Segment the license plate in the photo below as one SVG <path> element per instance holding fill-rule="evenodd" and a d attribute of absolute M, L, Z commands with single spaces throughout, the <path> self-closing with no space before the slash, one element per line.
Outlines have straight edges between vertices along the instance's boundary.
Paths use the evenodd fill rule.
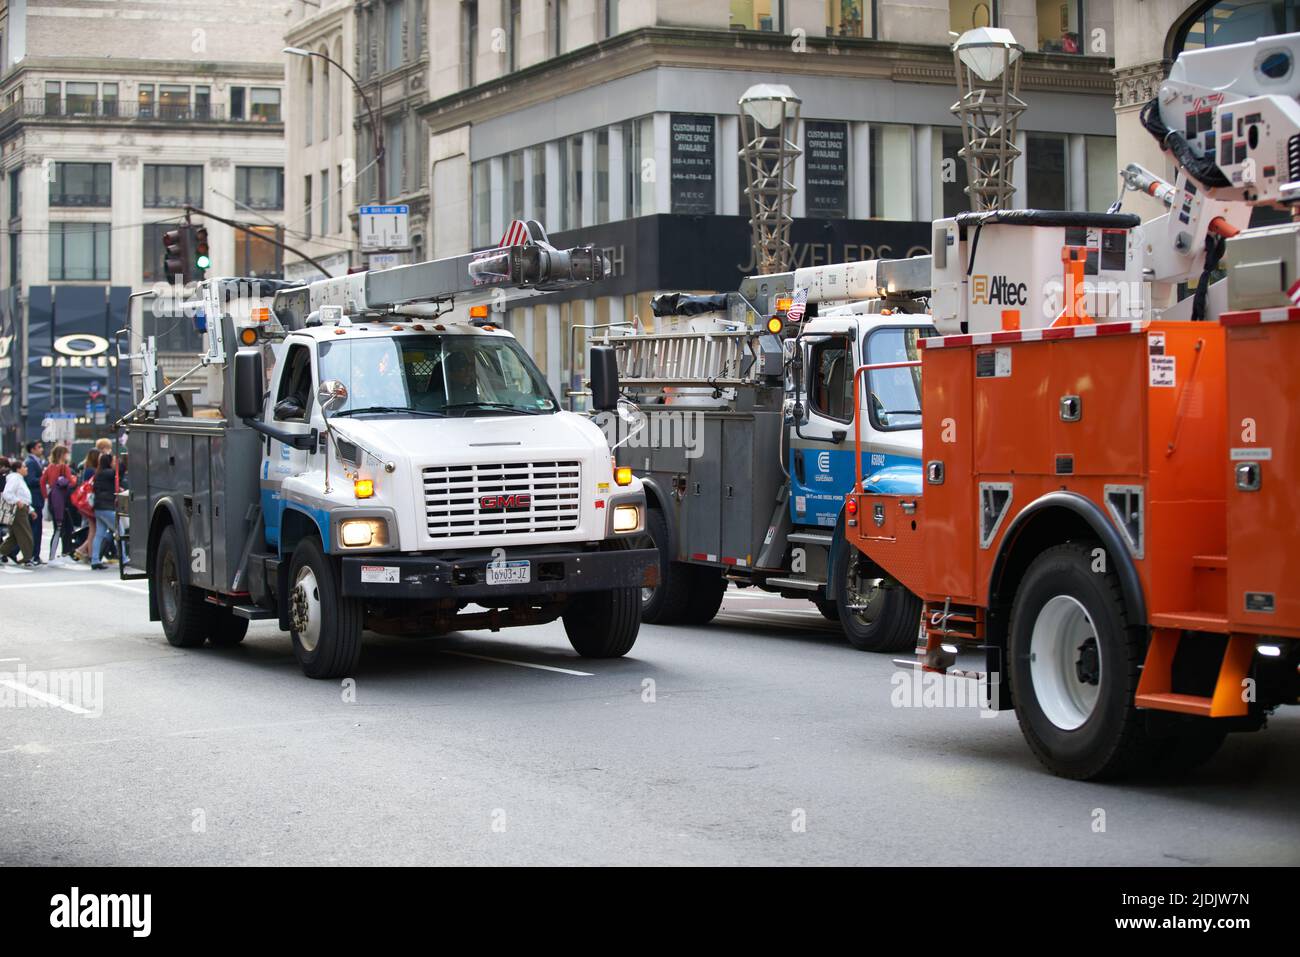
<path fill-rule="evenodd" d="M 530 582 L 530 562 L 526 560 L 519 561 L 508 561 L 489 564 L 486 569 L 486 584 L 491 585 L 525 584 Z"/>

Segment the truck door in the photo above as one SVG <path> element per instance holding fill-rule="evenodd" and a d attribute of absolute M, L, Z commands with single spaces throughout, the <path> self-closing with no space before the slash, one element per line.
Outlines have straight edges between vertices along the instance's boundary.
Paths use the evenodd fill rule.
<path fill-rule="evenodd" d="M 857 366 L 854 336 L 846 332 L 811 336 L 803 348 L 805 419 L 792 433 L 790 443 L 792 493 L 790 497 L 791 519 L 795 525 L 835 526 L 846 492 L 852 487 L 854 474 L 853 461 L 852 423 L 854 411 L 853 380 Z"/>
<path fill-rule="evenodd" d="M 284 360 L 279 363 L 270 399 L 270 418 L 278 426 L 293 434 L 306 434 L 310 431 L 315 395 L 315 378 L 310 345 L 299 342 L 289 344 Z M 306 473 L 316 452 L 296 449 L 277 439 L 266 437 L 262 479 L 262 506 L 268 544 L 278 545 L 283 502 L 280 486 L 287 477 Z"/>

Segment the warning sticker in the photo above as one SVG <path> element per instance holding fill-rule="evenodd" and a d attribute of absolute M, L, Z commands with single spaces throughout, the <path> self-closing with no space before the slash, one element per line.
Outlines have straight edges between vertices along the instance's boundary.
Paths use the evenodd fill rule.
<path fill-rule="evenodd" d="M 1272 461 L 1272 451 L 1271 447 L 1264 447 L 1260 448 L 1250 447 L 1230 448 L 1230 461 Z"/>
<path fill-rule="evenodd" d="M 400 583 L 400 567 L 394 566 L 362 565 L 360 571 L 360 578 L 362 582 L 373 583 L 396 584 Z"/>
<path fill-rule="evenodd" d="M 1150 332 L 1148 335 L 1148 347 L 1149 355 L 1165 355 L 1165 332 Z"/>
<path fill-rule="evenodd" d="M 976 378 L 1002 378 L 1011 376 L 1012 362 L 1011 351 L 1008 346 L 995 349 L 987 350 L 981 350 L 976 353 Z"/>
<path fill-rule="evenodd" d="M 1176 356 L 1149 355 L 1149 387 L 1176 387 Z"/>

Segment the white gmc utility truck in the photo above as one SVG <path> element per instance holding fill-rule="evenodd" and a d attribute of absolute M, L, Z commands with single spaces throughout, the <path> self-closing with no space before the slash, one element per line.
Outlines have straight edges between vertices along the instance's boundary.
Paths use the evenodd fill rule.
<path fill-rule="evenodd" d="M 230 645 L 243 640 L 250 619 L 274 619 L 291 634 L 294 653 L 307 676 L 323 678 L 352 674 L 361 653 L 363 631 L 418 635 L 530 625 L 561 619 L 573 648 L 586 657 L 622 656 L 633 646 L 640 624 L 640 590 L 656 580 L 657 554 L 631 545 L 644 528 L 645 500 L 640 481 L 614 465 L 606 436 L 588 417 L 563 411 L 542 374 L 511 333 L 493 324 L 485 299 L 591 281 L 605 275 L 605 263 L 590 247 L 554 250 L 537 223 L 507 233 L 522 240 L 482 253 L 285 287 L 258 280 L 214 279 L 201 282 L 187 305 L 207 334 L 207 349 L 192 372 L 208 371 L 219 398 L 206 415 L 189 407 L 183 381 L 159 384 L 148 339 L 136 354 L 140 402 L 125 419 L 132 481 L 124 502 L 132 531 L 127 574 L 148 578 L 150 611 L 174 646 Z M 593 355 L 593 407 L 614 409 L 618 386 L 612 353 Z"/>

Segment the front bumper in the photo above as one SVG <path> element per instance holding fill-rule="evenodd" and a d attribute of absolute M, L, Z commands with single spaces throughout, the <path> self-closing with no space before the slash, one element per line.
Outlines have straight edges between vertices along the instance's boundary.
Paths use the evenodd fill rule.
<path fill-rule="evenodd" d="M 350 597 L 398 599 L 495 599 L 588 592 L 628 587 L 654 587 L 658 577 L 658 554 L 656 549 L 631 549 L 604 551 L 542 550 L 509 552 L 503 557 L 506 562 L 530 561 L 529 583 L 487 585 L 484 573 L 493 556 L 486 552 L 452 559 L 398 554 L 343 555 L 341 593 Z"/>

